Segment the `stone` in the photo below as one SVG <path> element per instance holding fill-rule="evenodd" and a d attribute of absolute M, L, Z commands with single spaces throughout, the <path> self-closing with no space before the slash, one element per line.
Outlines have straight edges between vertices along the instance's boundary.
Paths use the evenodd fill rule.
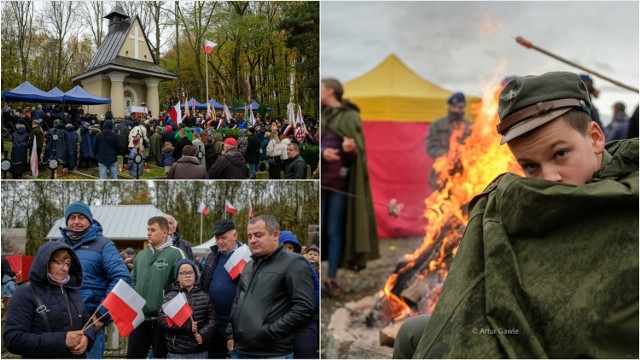
<path fill-rule="evenodd" d="M 391 359 L 393 356 L 393 348 L 385 346 L 377 346 L 371 345 L 360 341 L 356 341 L 351 344 L 347 357 L 347 358 L 358 359 Z"/>
<path fill-rule="evenodd" d="M 379 300 L 380 297 L 377 295 L 371 295 L 373 296 L 368 296 L 361 299 L 357 301 L 353 301 L 346 304 L 345 307 L 346 308 L 354 313 L 365 313 L 372 309 Z"/>
<path fill-rule="evenodd" d="M 350 328 L 351 324 L 351 313 L 347 309 L 343 308 L 339 308 L 332 314 L 330 322 L 328 328 L 329 331 L 346 331 Z M 332 358 L 334 357 L 329 357 Z"/>
<path fill-rule="evenodd" d="M 330 332 L 325 349 L 325 357 L 331 359 L 343 359 L 347 358 L 350 351 L 351 346 L 355 340 L 355 337 L 347 331 L 343 330 L 334 330 Z"/>

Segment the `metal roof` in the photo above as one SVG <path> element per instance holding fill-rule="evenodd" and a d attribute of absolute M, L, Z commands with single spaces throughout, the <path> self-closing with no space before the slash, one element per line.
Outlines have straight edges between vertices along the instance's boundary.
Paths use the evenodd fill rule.
<path fill-rule="evenodd" d="M 176 79 L 176 75 L 163 68 L 158 65 L 152 50 L 151 52 L 152 62 L 123 57 L 118 55 L 134 23 L 139 20 L 137 15 L 133 18 L 125 19 L 116 26 L 115 29 L 107 34 L 96 54 L 85 71 L 72 78 L 74 82 L 93 75 L 97 73 L 104 73 L 115 69 L 135 72 L 137 70 L 147 73 L 151 72 L 155 75 L 163 78 Z M 151 49 L 147 36 L 143 29 L 142 33 L 144 37 L 146 46 Z"/>
<path fill-rule="evenodd" d="M 147 240 L 147 220 L 154 216 L 164 216 L 165 214 L 153 205 L 98 205 L 90 207 L 94 220 L 96 220 L 103 226 L 103 235 L 112 240 Z M 56 221 L 46 236 L 46 240 L 57 239 L 61 237 L 61 233 L 59 229 L 66 227 L 64 216 Z"/>
<path fill-rule="evenodd" d="M 120 16 L 124 18 L 129 18 L 129 15 L 125 13 L 125 12 L 120 3 L 116 3 L 115 7 L 114 8 L 108 15 L 104 16 L 104 18 L 108 19 L 115 16 Z"/>

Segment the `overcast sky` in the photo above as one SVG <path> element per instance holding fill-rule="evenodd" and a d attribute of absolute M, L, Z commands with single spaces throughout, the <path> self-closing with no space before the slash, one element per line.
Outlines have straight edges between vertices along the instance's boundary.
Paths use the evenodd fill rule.
<path fill-rule="evenodd" d="M 321 1 L 321 77 L 335 77 L 344 82 L 359 76 L 372 69 L 393 52 L 407 65 L 422 77 L 452 91 L 459 91 L 478 96 L 482 94 L 482 80 L 511 75 L 539 74 L 556 70 L 583 72 L 519 44 L 513 39 L 520 35 L 539 47 L 638 89 L 639 83 L 639 8 L 637 1 L 612 2 L 367 2 Z M 595 77 L 595 87 L 601 91 L 600 98 L 595 101 L 605 125 L 610 121 L 612 103 L 621 99 L 627 106 L 629 116 L 638 103 L 638 95 Z"/>

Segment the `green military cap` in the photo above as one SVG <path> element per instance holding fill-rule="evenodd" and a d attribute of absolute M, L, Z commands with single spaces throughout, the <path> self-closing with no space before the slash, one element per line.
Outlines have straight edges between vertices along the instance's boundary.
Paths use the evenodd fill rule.
<path fill-rule="evenodd" d="M 574 108 L 582 110 L 590 114 L 590 103 L 588 89 L 577 74 L 566 72 L 549 72 L 538 76 L 517 76 L 506 85 L 500 94 L 498 113 L 501 121 L 497 126 L 498 133 L 502 135 L 501 145 L 509 141 L 549 122 L 564 114 Z"/>

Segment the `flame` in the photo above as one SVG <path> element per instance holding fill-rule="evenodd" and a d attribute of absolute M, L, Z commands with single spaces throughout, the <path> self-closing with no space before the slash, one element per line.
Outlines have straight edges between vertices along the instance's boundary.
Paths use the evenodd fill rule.
<path fill-rule="evenodd" d="M 442 285 L 447 274 L 451 257 L 455 254 L 468 221 L 467 206 L 474 196 L 482 192 L 490 182 L 500 174 L 508 171 L 522 175 L 521 170 L 506 146 L 500 146 L 500 137 L 495 130 L 499 120 L 497 112 L 498 106 L 498 98 L 501 88 L 486 86 L 482 101 L 473 106 L 472 111 L 476 116 L 471 132 L 463 144 L 457 141 L 463 134 L 464 129 L 457 129 L 452 133 L 449 153 L 435 160 L 433 167 L 439 175 L 439 184 L 443 187 L 431 193 L 425 201 L 426 232 L 422 244 L 414 253 L 405 255 L 407 264 L 389 277 L 384 288 L 385 297 L 400 311 L 393 315 L 394 321 L 419 313 L 431 313 L 435 307 Z M 419 308 L 415 310 L 401 297 L 392 292 L 399 276 L 416 266 L 416 260 L 427 251 L 431 251 L 427 272 L 419 273 L 412 281 L 422 281 L 429 275 L 433 280 L 422 289 L 425 301 L 421 301 Z"/>

